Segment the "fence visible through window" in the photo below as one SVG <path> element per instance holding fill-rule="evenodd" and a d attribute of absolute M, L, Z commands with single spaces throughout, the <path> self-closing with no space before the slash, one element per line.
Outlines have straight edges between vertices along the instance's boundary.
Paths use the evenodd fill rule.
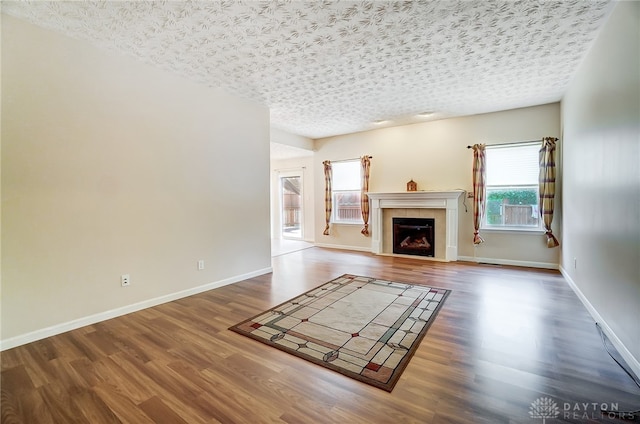
<path fill-rule="evenodd" d="M 499 225 L 510 226 L 538 226 L 537 208 L 532 205 L 518 205 L 502 204 L 502 212 L 500 219 Z"/>
<path fill-rule="evenodd" d="M 346 191 L 334 192 L 334 200 L 333 204 L 334 210 L 334 222 L 343 223 L 362 223 L 362 216 L 360 200 L 361 198 L 361 194 L 359 190 Z"/>
<path fill-rule="evenodd" d="M 338 220 L 343 221 L 356 221 L 361 220 L 361 211 L 360 206 L 348 206 L 342 205 L 336 210 L 337 214 Z"/>

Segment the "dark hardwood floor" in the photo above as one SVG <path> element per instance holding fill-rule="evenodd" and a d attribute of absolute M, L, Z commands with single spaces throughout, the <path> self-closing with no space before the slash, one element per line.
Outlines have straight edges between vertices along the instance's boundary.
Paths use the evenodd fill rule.
<path fill-rule="evenodd" d="M 546 400 L 556 403 L 559 415 L 545 409 L 546 423 L 627 422 L 599 413 L 601 403 L 624 410 L 640 408 L 640 390 L 607 354 L 591 317 L 559 273 L 555 271 L 381 257 L 366 253 L 311 248 L 273 258 L 273 273 L 7 350 L 1 354 L 2 423 L 407 423 L 543 423 L 543 418 L 530 416 L 532 402 Z M 232 332 L 227 327 L 345 273 L 437 286 L 453 290 L 391 394 L 331 371 Z"/>

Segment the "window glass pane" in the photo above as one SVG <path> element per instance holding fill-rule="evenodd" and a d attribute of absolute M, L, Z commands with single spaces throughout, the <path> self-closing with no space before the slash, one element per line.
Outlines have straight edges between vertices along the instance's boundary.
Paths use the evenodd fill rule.
<path fill-rule="evenodd" d="M 540 146 L 537 144 L 533 145 L 511 146 L 490 148 L 488 145 L 486 151 L 486 179 L 487 186 L 496 185 L 530 185 L 538 183 L 539 166 L 538 161 L 538 153 Z"/>
<path fill-rule="evenodd" d="M 361 192 L 360 193 L 361 178 L 360 174 L 361 170 L 360 162 L 356 160 L 354 161 L 340 162 L 332 164 L 332 183 L 333 199 L 332 222 L 337 223 L 362 223 L 361 208 L 360 202 Z"/>
<path fill-rule="evenodd" d="M 333 211 L 334 217 L 334 222 L 342 222 L 361 223 L 362 221 L 360 202 L 360 195 L 361 197 L 360 189 L 356 191 L 343 191 L 334 193 Z"/>
<path fill-rule="evenodd" d="M 349 161 L 347 162 L 332 163 L 332 188 L 334 191 L 347 190 L 360 190 L 360 161 Z"/>
<path fill-rule="evenodd" d="M 538 190 L 537 186 L 531 186 L 529 187 L 523 187 L 487 188 L 486 223 L 489 226 L 535 227 L 539 227 Z"/>

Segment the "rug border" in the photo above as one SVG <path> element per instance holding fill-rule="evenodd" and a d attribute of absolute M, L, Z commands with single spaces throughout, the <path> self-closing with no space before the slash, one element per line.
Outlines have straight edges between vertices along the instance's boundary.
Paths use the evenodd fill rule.
<path fill-rule="evenodd" d="M 228 328 L 228 330 L 232 331 L 240 335 L 254 340 L 287 353 L 293 356 L 315 364 L 351 378 L 386 391 L 391 392 L 411 360 L 445 302 L 453 290 L 433 286 L 414 283 L 409 283 L 392 279 L 363 276 L 346 273 L 324 282 L 313 288 L 307 291 L 294 296 L 279 304 L 268 308 Z M 424 328 L 413 343 L 417 347 L 409 351 L 408 355 L 403 358 L 394 370 L 388 383 L 382 383 L 366 377 L 352 371 L 346 370 L 306 354 L 294 351 L 287 347 L 256 336 L 238 328 L 242 325 L 260 316 L 269 311 L 280 307 L 288 303 L 292 300 L 311 292 L 324 285 L 346 276 L 371 279 L 376 280 L 388 281 L 401 284 L 416 285 L 446 291 L 433 312 L 432 316 L 426 324 Z"/>

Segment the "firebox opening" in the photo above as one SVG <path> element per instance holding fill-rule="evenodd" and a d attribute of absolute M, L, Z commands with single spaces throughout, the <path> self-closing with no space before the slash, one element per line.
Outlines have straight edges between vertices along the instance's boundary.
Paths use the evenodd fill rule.
<path fill-rule="evenodd" d="M 431 218 L 392 218 L 393 228 L 393 253 L 434 257 L 435 247 L 434 233 L 435 219 Z"/>

